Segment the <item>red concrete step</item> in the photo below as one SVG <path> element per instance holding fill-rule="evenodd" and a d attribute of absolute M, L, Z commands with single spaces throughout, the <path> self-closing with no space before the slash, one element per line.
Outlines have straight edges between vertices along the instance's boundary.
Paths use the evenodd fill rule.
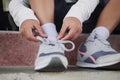
<path fill-rule="evenodd" d="M 39 45 L 39 43 L 34 43 L 36 42 L 29 41 L 25 38 L 18 33 L 20 32 L 4 31 L 0 31 L 0 66 L 32 66 L 34 65 L 34 61 L 36 57 L 37 52 Z M 80 43 L 84 41 L 85 41 L 86 37 L 87 39 L 88 34 L 81 34 L 78 39 L 77 38 L 74 42 L 76 46 L 75 50 L 71 52 L 67 52 L 65 53 L 70 65 L 75 65 L 76 61 L 77 49 Z M 110 39 L 109 40 L 113 48 L 117 50 L 118 51 L 120 51 L 120 35 L 111 35 Z"/>

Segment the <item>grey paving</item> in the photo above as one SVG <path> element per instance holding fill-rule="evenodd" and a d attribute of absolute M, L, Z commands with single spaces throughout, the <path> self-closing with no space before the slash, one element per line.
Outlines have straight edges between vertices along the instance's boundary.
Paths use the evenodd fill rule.
<path fill-rule="evenodd" d="M 2 66 L 4 67 L 0 67 L 0 80 L 120 80 L 120 71 L 110 71 L 100 70 L 84 69 L 75 69 L 67 70 L 64 72 L 35 72 L 33 69 L 33 67 L 12 67 L 8 66 L 10 67 L 6 67 Z"/>

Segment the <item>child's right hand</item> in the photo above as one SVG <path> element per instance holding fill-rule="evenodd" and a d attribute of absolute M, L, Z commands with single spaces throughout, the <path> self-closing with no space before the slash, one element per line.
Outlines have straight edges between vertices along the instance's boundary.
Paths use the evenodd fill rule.
<path fill-rule="evenodd" d="M 39 35 L 39 36 L 43 37 L 47 37 L 46 36 L 43 31 L 41 27 L 39 22 L 37 20 L 29 19 L 27 20 L 25 20 L 22 24 L 20 28 L 20 33 L 24 36 L 29 40 L 32 41 L 37 42 L 40 40 L 37 40 L 33 33 L 33 30 L 37 30 L 37 31 Z"/>

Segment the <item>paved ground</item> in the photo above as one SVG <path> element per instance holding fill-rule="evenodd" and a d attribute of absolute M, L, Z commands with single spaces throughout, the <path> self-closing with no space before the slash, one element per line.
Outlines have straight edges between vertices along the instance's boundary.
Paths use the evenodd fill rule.
<path fill-rule="evenodd" d="M 35 72 L 33 69 L 33 67 L 0 67 L 0 80 L 120 80 L 120 71 L 111 71 L 99 70 L 83 69 L 70 69 L 64 72 Z"/>
<path fill-rule="evenodd" d="M 37 43 L 33 43 L 27 40 L 20 35 L 16 32 L 0 32 L 0 43 L 1 41 L 0 50 L 0 80 L 120 80 L 120 65 L 114 66 L 115 68 L 119 68 L 119 71 L 109 71 L 101 70 L 85 69 L 71 68 L 67 70 L 64 72 L 35 72 L 33 68 L 29 66 L 34 66 L 33 65 L 35 59 L 35 55 L 37 50 L 38 45 Z M 120 51 L 120 42 L 118 42 L 118 39 L 120 39 L 120 36 L 118 35 L 114 35 L 110 37 L 110 43 L 111 41 L 113 48 L 119 51 Z M 76 55 L 77 47 L 74 53 L 74 51 L 70 53 L 66 53 L 66 55 L 70 64 L 72 64 L 72 65 L 76 63 Z M 79 39 L 75 41 L 76 45 L 79 43 L 80 43 L 86 39 L 87 35 L 83 34 L 83 35 L 79 37 Z M 24 67 L 23 66 L 24 66 L 28 66 L 30 67 Z M 8 66 L 9 67 L 4 67 L 4 66 Z M 13 67 L 14 66 L 19 66 L 17 67 Z M 17 41 L 17 43 L 14 42 Z M 22 67 L 18 67 L 21 66 L 22 66 Z M 10 67 L 11 65 L 12 67 Z"/>

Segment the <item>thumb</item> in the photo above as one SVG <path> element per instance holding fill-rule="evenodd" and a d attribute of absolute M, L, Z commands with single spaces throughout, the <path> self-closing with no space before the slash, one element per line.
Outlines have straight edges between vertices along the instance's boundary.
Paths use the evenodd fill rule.
<path fill-rule="evenodd" d="M 66 25 L 67 26 L 64 22 L 62 26 L 62 27 L 58 36 L 58 39 L 60 39 L 64 37 L 65 35 L 65 33 L 67 29 Z"/>
<path fill-rule="evenodd" d="M 36 24 L 38 25 L 35 25 L 35 27 L 37 31 L 41 37 L 47 37 L 43 31 L 40 25 Z"/>

